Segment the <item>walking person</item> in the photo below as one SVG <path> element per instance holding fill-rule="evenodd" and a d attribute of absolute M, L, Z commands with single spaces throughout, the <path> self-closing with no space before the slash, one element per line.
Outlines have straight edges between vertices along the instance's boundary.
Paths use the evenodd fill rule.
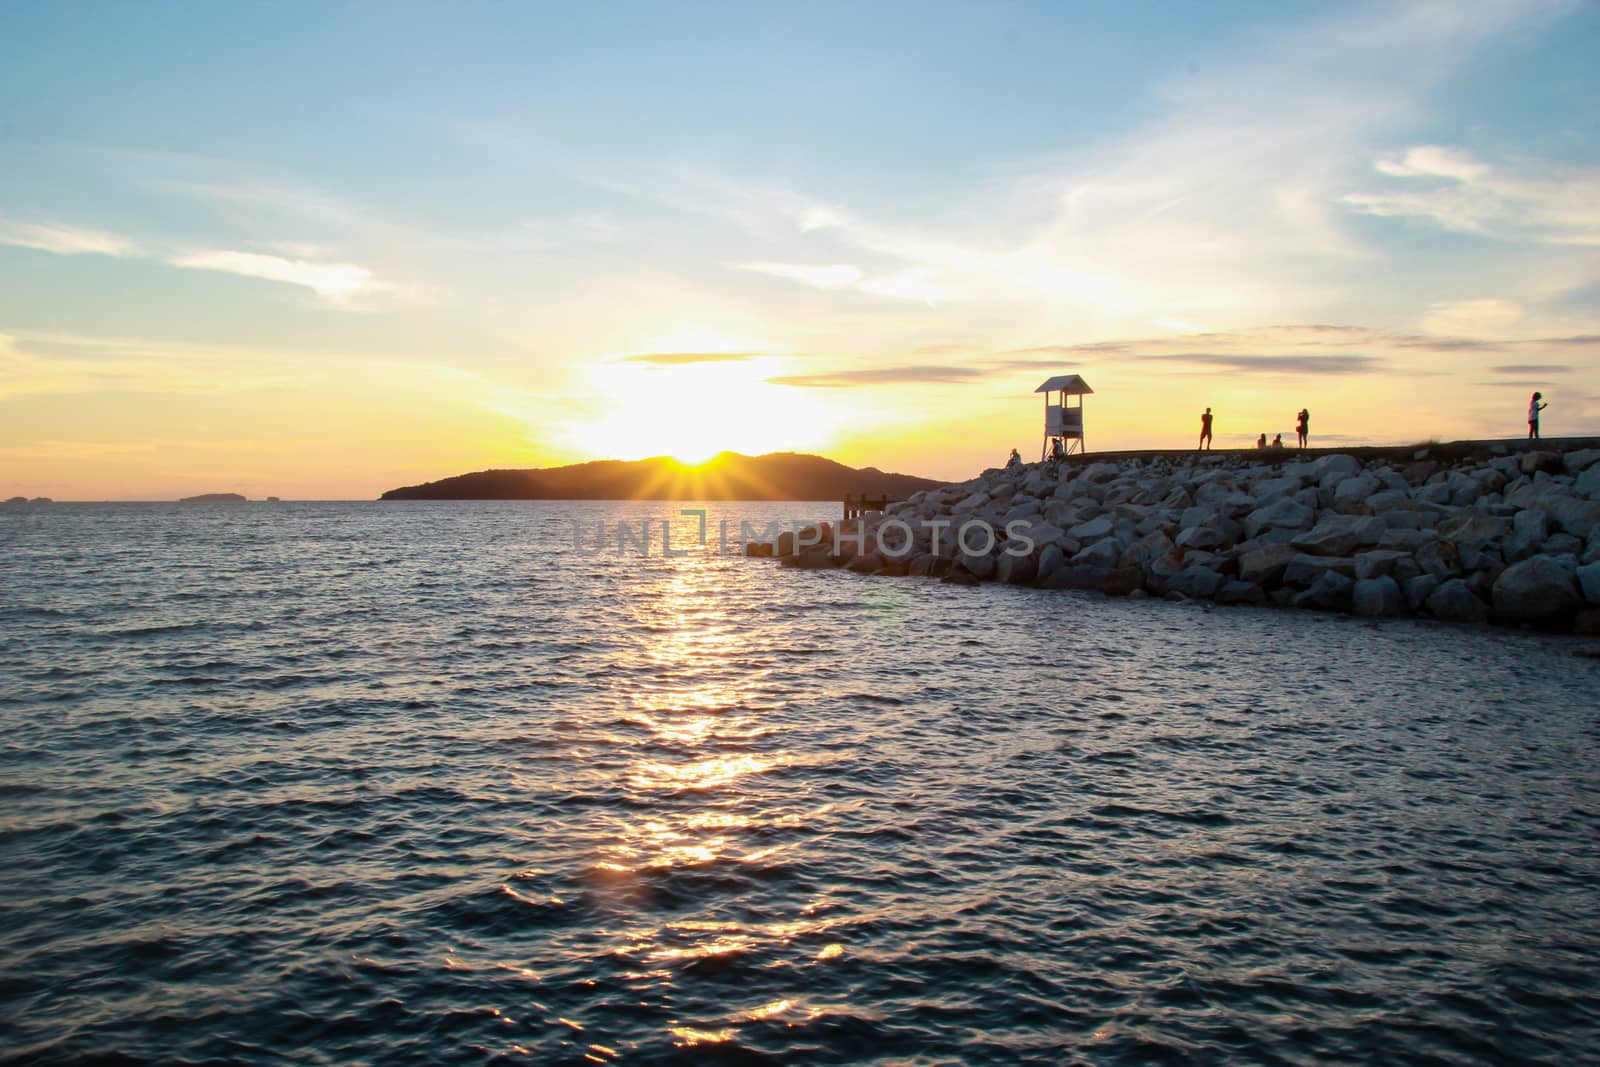
<path fill-rule="evenodd" d="M 1550 405 L 1541 402 L 1542 392 L 1535 391 L 1532 395 L 1528 412 L 1528 440 L 1536 440 L 1540 438 L 1540 432 L 1539 425 L 1540 417 L 1539 413 Z"/>
<path fill-rule="evenodd" d="M 1297 414 L 1297 426 L 1298 448 L 1303 449 L 1307 448 L 1309 433 L 1309 410 L 1304 408 Z"/>
<path fill-rule="evenodd" d="M 1197 450 L 1209 450 L 1211 446 L 1213 417 L 1210 408 L 1207 407 L 1201 417 L 1201 431 Z"/>

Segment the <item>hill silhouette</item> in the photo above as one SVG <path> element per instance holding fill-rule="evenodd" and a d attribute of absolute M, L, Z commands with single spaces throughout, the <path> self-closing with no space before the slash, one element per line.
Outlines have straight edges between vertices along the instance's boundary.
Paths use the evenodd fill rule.
<path fill-rule="evenodd" d="M 485 470 L 383 492 L 382 500 L 840 500 L 846 495 L 886 496 L 891 500 L 902 499 L 917 491 L 946 484 L 935 480 L 865 468 L 852 468 L 820 456 L 795 453 L 774 453 L 754 457 L 726 451 L 705 464 L 689 466 L 667 456 L 634 461 L 605 460 L 553 468 Z"/>

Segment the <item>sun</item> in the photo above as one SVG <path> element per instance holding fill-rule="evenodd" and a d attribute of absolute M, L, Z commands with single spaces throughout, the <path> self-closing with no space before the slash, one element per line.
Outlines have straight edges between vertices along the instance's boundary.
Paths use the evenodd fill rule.
<path fill-rule="evenodd" d="M 774 384 L 767 380 L 778 372 L 783 357 L 706 353 L 673 361 L 653 362 L 622 359 L 595 367 L 589 373 L 589 385 L 608 410 L 599 418 L 573 428 L 574 444 L 595 457 L 633 459 L 666 455 L 688 466 L 698 466 L 726 450 L 748 454 L 822 448 L 831 440 L 836 416 L 805 390 Z"/>

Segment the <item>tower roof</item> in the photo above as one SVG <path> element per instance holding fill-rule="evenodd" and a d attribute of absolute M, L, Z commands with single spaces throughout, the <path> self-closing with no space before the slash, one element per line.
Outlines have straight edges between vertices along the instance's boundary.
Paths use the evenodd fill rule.
<path fill-rule="evenodd" d="M 1093 394 L 1094 390 L 1077 374 L 1068 374 L 1053 377 L 1047 380 L 1035 390 L 1036 393 L 1060 391 L 1073 395 Z"/>

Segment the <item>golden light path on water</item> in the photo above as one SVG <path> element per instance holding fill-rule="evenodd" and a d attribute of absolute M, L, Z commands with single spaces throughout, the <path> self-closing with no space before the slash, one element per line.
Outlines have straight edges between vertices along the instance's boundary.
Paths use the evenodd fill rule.
<path fill-rule="evenodd" d="M 635 879 L 658 871 L 724 864 L 768 865 L 799 846 L 788 842 L 755 849 L 739 846 L 732 835 L 761 827 L 793 827 L 802 816 L 761 809 L 744 783 L 790 764 L 792 756 L 741 750 L 761 742 L 764 750 L 785 749 L 772 735 L 782 729 L 782 703 L 762 700 L 762 672 L 728 668 L 748 630 L 721 606 L 722 576 L 700 561 L 687 561 L 661 580 L 657 593 L 637 610 L 643 629 L 651 635 L 639 652 L 641 683 L 629 690 L 627 719 L 649 731 L 650 737 L 679 753 L 675 759 L 636 755 L 624 778 L 640 813 L 617 821 L 614 840 L 604 848 L 596 870 L 613 891 L 626 896 Z M 796 919 L 759 922 L 681 918 L 663 923 L 634 922 L 621 931 L 631 980 L 665 991 L 671 988 L 674 966 L 764 949 L 780 949 L 800 935 L 821 936 L 834 921 L 816 914 L 826 902 L 814 900 Z M 730 1013 L 730 1025 L 712 1029 L 673 1020 L 668 1028 L 676 1044 L 685 1046 L 732 1041 L 739 1035 L 738 1023 L 787 1018 L 799 1023 L 822 1012 L 806 1009 L 799 992 Z M 842 955 L 843 946 L 829 941 L 815 957 L 826 961 Z M 823 819 L 832 805 L 821 804 L 806 815 L 804 821 Z M 688 808 L 672 801 L 692 798 Z"/>

